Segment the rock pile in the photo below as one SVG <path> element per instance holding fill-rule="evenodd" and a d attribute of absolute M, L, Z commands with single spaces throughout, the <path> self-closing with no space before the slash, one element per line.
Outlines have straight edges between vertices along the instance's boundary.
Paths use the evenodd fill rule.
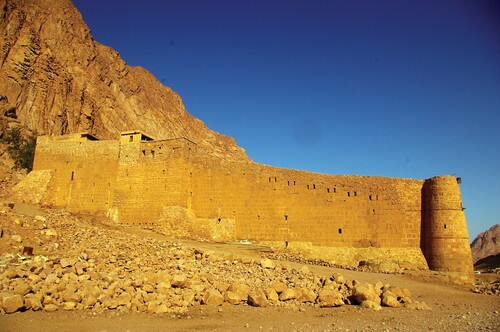
<path fill-rule="evenodd" d="M 500 296 L 500 282 L 498 279 L 497 281 L 489 282 L 481 282 L 475 285 L 475 286 L 472 290 L 473 292 L 482 294 L 491 295 L 495 295 Z"/>
<path fill-rule="evenodd" d="M 216 253 L 199 248 L 190 248 L 179 243 L 127 232 L 113 225 L 97 225 L 84 221 L 63 211 L 47 210 L 47 217 L 18 215 L 13 218 L 27 235 L 15 242 L 12 238 L 16 229 L 10 225 L 4 225 L 3 229 L 6 234 L 0 241 L 8 241 L 14 249 L 26 246 L 27 242 L 35 247 L 35 256 L 21 256 L 20 252 L 0 255 L 0 312 L 5 313 L 27 310 L 87 310 L 98 313 L 110 310 L 118 312 L 137 312 L 183 314 L 192 306 L 204 305 L 217 306 L 224 305 L 278 306 L 294 308 L 304 305 L 327 308 L 350 304 L 380 310 L 381 306 L 429 309 L 426 304 L 411 300 L 408 290 L 378 283 L 374 285 L 350 281 L 338 274 L 326 277 L 310 272 L 307 266 L 297 269 L 267 258 L 257 260 L 232 254 Z"/>
<path fill-rule="evenodd" d="M 250 261 L 244 262 L 238 259 L 231 261 L 194 249 L 189 249 L 173 244 L 167 251 L 170 257 L 141 256 L 137 257 L 111 256 L 107 265 L 84 252 L 79 257 L 49 258 L 38 256 L 28 259 L 21 256 L 2 255 L 3 266 L 0 281 L 0 297 L 1 311 L 7 313 L 25 310 L 90 310 L 97 312 L 116 310 L 120 312 L 183 313 L 191 306 L 201 305 L 244 304 L 260 307 L 271 305 L 293 307 L 304 304 L 319 307 L 335 307 L 347 304 L 357 304 L 377 310 L 382 306 L 397 307 L 403 306 L 421 309 L 428 307 L 420 303 L 412 301 L 408 290 L 381 284 L 374 285 L 345 280 L 340 274 L 327 278 L 278 265 L 272 269 L 264 259 L 259 263 Z"/>

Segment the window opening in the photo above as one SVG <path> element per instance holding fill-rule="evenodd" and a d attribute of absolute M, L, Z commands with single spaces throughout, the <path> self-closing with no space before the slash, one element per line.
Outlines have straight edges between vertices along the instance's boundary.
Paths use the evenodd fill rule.
<path fill-rule="evenodd" d="M 313 189 L 316 189 L 316 187 L 314 183 L 313 185 Z"/>
<path fill-rule="evenodd" d="M 338 230 L 338 234 L 342 234 L 342 228 L 339 228 Z"/>
<path fill-rule="evenodd" d="M 75 180 L 74 179 L 74 171 L 72 171 L 71 174 L 71 181 Z"/>
<path fill-rule="evenodd" d="M 145 156 L 146 152 L 147 151 L 143 150 L 142 151 L 143 156 Z"/>
<path fill-rule="evenodd" d="M 348 197 L 350 197 L 350 192 L 347 192 Z"/>
<path fill-rule="evenodd" d="M 330 193 L 330 188 L 327 188 L 327 193 Z"/>
<path fill-rule="evenodd" d="M 333 191 L 335 194 L 336 192 L 336 188 L 334 186 Z"/>
<path fill-rule="evenodd" d="M 355 196 L 357 196 L 357 192 L 355 190 L 354 195 Z"/>
<path fill-rule="evenodd" d="M 129 138 L 129 142 L 133 142 L 133 135 L 130 135 Z"/>
<path fill-rule="evenodd" d="M 444 223 L 444 229 L 448 228 L 447 227 L 446 223 L 445 225 Z"/>
<path fill-rule="evenodd" d="M 288 219 L 288 215 L 283 216 L 285 217 L 285 221 L 289 220 Z"/>

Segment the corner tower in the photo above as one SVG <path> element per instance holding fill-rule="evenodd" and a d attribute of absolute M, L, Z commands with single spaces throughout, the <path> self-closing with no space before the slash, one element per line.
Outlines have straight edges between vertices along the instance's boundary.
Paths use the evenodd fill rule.
<path fill-rule="evenodd" d="M 421 247 L 430 269 L 440 271 L 456 273 L 460 274 L 461 278 L 465 278 L 470 279 L 473 275 L 473 266 L 468 233 L 462 203 L 459 185 L 458 186 L 459 179 L 453 176 L 438 176 L 425 180 L 422 190 L 422 230 Z"/>

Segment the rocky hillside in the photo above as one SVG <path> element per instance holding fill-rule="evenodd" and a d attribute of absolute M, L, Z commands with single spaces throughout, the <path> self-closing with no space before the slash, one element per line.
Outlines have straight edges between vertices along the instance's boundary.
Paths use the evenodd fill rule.
<path fill-rule="evenodd" d="M 159 82 L 153 75 L 143 68 L 128 66 L 116 51 L 95 41 L 88 27 L 84 22 L 81 15 L 70 0 L 0 0 L 0 115 L 19 120 L 22 125 L 44 134 L 56 135 L 87 131 L 103 139 L 114 139 L 121 130 L 138 129 L 151 134 L 157 139 L 184 136 L 196 141 L 200 147 L 215 155 L 233 160 L 249 160 L 243 149 L 238 147 L 233 139 L 210 130 L 199 120 L 188 114 L 179 95 Z"/>
<path fill-rule="evenodd" d="M 486 231 L 478 235 L 471 244 L 471 249 L 474 262 L 475 263 L 479 260 L 488 256 L 500 254 L 500 224 L 496 224 Z"/>

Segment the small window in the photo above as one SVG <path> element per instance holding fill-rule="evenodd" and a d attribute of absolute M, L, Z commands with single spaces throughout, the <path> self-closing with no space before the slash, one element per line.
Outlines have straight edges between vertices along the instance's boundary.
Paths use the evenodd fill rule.
<path fill-rule="evenodd" d="M 293 185 L 295 186 L 296 185 L 296 181 L 293 181 Z"/>
<path fill-rule="evenodd" d="M 151 150 L 151 158 L 153 158 L 154 160 L 155 155 L 155 151 L 153 150 Z"/>
<path fill-rule="evenodd" d="M 310 187 L 311 186 L 307 185 L 307 189 L 310 189 Z"/>
<path fill-rule="evenodd" d="M 447 225 L 445 223 L 444 225 L 444 229 L 447 229 Z"/>
<path fill-rule="evenodd" d="M 327 188 L 327 193 L 330 193 L 330 188 Z"/>
<path fill-rule="evenodd" d="M 372 195 L 369 195 L 369 200 L 372 201 Z"/>
<path fill-rule="evenodd" d="M 355 190 L 354 195 L 355 196 L 357 196 L 357 192 Z"/>
<path fill-rule="evenodd" d="M 74 171 L 72 171 L 71 174 L 71 181 L 75 180 L 74 179 Z"/>
<path fill-rule="evenodd" d="M 290 186 L 290 181 L 287 181 L 288 186 Z"/>
<path fill-rule="evenodd" d="M 130 135 L 129 138 L 129 142 L 133 142 L 133 135 Z"/>
<path fill-rule="evenodd" d="M 350 197 L 350 192 L 347 192 L 348 197 Z"/>
<path fill-rule="evenodd" d="M 316 187 L 314 183 L 313 185 L 313 189 L 316 189 Z"/>
<path fill-rule="evenodd" d="M 146 151 L 144 150 L 142 150 L 143 157 L 144 156 L 146 155 Z"/>
<path fill-rule="evenodd" d="M 285 217 L 285 221 L 289 220 L 288 219 L 288 215 L 283 216 Z"/>
<path fill-rule="evenodd" d="M 342 234 L 342 228 L 339 228 L 338 230 L 338 234 Z"/>
<path fill-rule="evenodd" d="M 335 193 L 337 192 L 335 186 L 333 189 L 334 194 Z"/>

